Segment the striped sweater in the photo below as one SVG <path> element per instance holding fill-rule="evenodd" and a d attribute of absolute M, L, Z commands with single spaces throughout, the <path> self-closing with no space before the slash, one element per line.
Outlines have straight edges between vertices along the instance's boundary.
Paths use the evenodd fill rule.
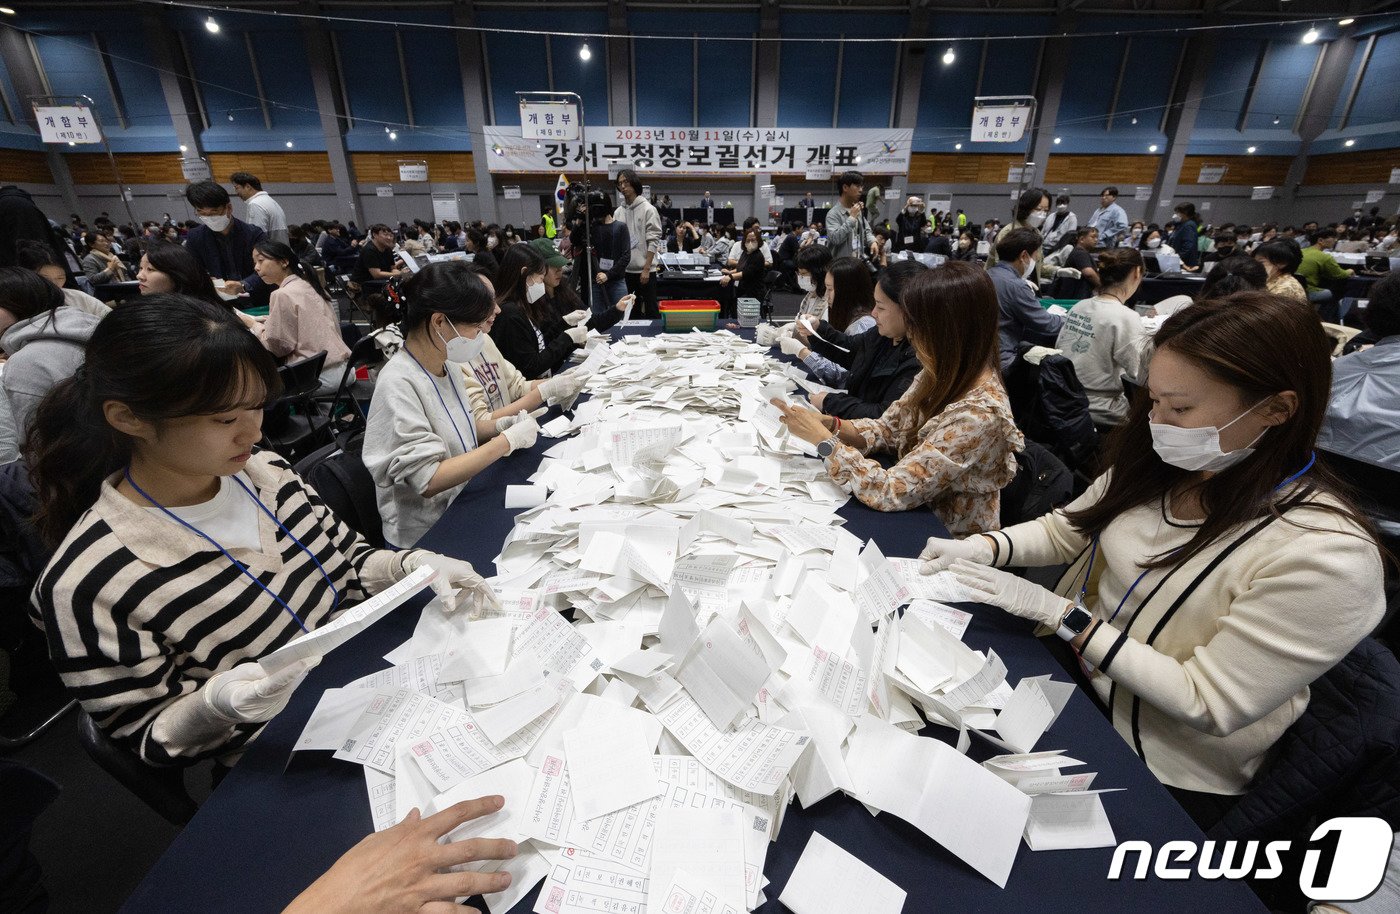
<path fill-rule="evenodd" d="M 78 520 L 39 579 L 32 596 L 57 670 L 66 686 L 109 737 L 153 765 L 183 764 L 209 756 L 234 757 L 260 732 L 261 724 L 231 725 L 220 737 L 197 744 L 161 718 L 178 701 L 203 701 L 196 691 L 213 675 L 262 656 L 296 637 L 301 630 L 287 611 L 202 538 L 130 501 L 115 489 L 119 473 L 104 481 L 96 504 Z M 279 457 L 263 451 L 250 459 L 245 470 L 263 504 L 315 555 L 340 592 L 339 612 L 403 578 L 403 554 L 373 548 L 332 514 L 316 493 Z M 312 629 L 333 619 L 331 590 L 307 554 L 260 511 L 261 552 L 241 547 L 230 550 L 269 589 L 283 598 Z"/>

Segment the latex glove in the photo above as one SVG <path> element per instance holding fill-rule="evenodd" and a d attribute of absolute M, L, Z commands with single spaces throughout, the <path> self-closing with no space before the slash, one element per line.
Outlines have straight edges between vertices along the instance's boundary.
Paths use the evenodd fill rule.
<path fill-rule="evenodd" d="M 930 537 L 918 558 L 924 563 L 920 568 L 922 574 L 932 574 L 945 570 L 956 560 L 964 560 L 983 565 L 992 565 L 994 553 L 993 546 L 985 536 L 974 535 L 962 540 L 937 537 Z"/>
<path fill-rule="evenodd" d="M 576 397 L 588 380 L 584 377 L 567 374 L 562 374 L 542 381 L 538 389 L 541 396 L 549 406 Z"/>
<path fill-rule="evenodd" d="M 799 356 L 807 347 L 802 341 L 791 337 L 780 340 L 779 345 L 783 353 L 792 356 Z"/>
<path fill-rule="evenodd" d="M 507 455 L 511 454 L 520 449 L 527 449 L 533 447 L 537 440 L 539 432 L 539 426 L 533 417 L 528 416 L 501 432 L 507 441 Z"/>
<path fill-rule="evenodd" d="M 1041 586 L 1007 572 L 962 559 L 952 563 L 950 569 L 958 583 L 964 586 L 981 602 L 999 607 L 1015 615 L 1035 621 L 1056 630 L 1071 602 Z"/>
<path fill-rule="evenodd" d="M 499 609 L 500 605 L 492 589 L 468 562 L 434 553 L 415 549 L 406 556 L 403 563 L 405 571 L 411 573 L 423 567 L 430 567 L 439 574 L 431 585 L 441 600 L 445 613 L 465 608 L 473 617 L 488 609 Z"/>
<path fill-rule="evenodd" d="M 581 346 L 585 345 L 588 335 L 588 329 L 583 326 L 576 326 L 570 328 L 563 333 L 567 336 L 577 345 Z"/>
<path fill-rule="evenodd" d="M 793 322 L 790 322 L 778 328 L 778 339 L 791 338 L 793 335 L 797 325 Z"/>
<path fill-rule="evenodd" d="M 563 320 L 572 327 L 579 325 L 585 322 L 591 315 L 590 310 L 580 309 L 564 315 Z"/>
<path fill-rule="evenodd" d="M 210 678 L 200 690 L 207 710 L 230 723 L 263 723 L 270 720 L 284 708 L 296 688 L 310 671 L 320 663 L 321 657 L 313 657 L 298 661 L 275 673 L 267 674 L 257 662 L 243 663 Z"/>
<path fill-rule="evenodd" d="M 1055 271 L 1055 277 L 1060 278 L 1080 279 L 1082 275 L 1080 270 L 1070 267 L 1061 267 Z"/>
<path fill-rule="evenodd" d="M 534 418 L 542 415 L 548 410 L 542 407 L 528 413 L 522 409 L 518 413 L 501 418 L 496 421 L 496 429 L 498 434 L 502 433 L 507 429 L 528 417 Z"/>
<path fill-rule="evenodd" d="M 756 327 L 755 334 L 756 341 L 760 346 L 770 347 L 776 343 L 777 333 L 777 328 L 769 323 L 765 322 L 760 324 Z"/>

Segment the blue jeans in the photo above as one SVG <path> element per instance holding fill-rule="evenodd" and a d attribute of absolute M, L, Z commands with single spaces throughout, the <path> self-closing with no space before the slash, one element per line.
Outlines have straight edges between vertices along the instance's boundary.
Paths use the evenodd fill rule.
<path fill-rule="evenodd" d="M 596 283 L 591 283 L 591 308 L 594 314 L 603 314 L 610 308 L 614 307 L 617 303 L 626 293 L 626 282 L 623 277 L 600 285 Z"/>

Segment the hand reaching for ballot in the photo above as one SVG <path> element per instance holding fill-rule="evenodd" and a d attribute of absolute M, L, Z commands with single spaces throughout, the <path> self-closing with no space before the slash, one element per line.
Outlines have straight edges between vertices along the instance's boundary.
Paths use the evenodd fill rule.
<path fill-rule="evenodd" d="M 816 444 L 831 437 L 832 431 L 827 419 L 820 414 L 802 407 L 790 406 L 780 399 L 776 398 L 769 401 L 783 413 L 781 421 L 785 424 L 791 434 L 812 444 Z"/>
<path fill-rule="evenodd" d="M 513 840 L 478 838 L 439 844 L 439 839 L 470 820 L 494 813 L 505 805 L 503 796 L 489 796 L 461 802 L 424 819 L 415 808 L 397 825 L 366 837 L 339 858 L 333 866 L 296 898 L 282 914 L 462 914 L 476 910 L 457 906 L 455 898 L 505 891 L 512 879 L 508 872 L 443 872 L 446 868 L 483 860 L 508 860 L 515 857 L 519 849 Z"/>

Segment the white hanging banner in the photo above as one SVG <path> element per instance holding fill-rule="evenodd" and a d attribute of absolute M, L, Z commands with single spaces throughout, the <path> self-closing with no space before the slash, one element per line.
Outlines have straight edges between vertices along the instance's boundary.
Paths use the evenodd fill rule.
<path fill-rule="evenodd" d="M 1203 165 L 1200 169 L 1197 182 L 1199 184 L 1219 184 L 1227 172 L 1228 166 L 1224 165 Z"/>
<path fill-rule="evenodd" d="M 1385 195 L 1386 191 L 1382 190 L 1367 191 L 1365 202 L 1368 203 L 1377 203 L 1381 201 Z"/>
<path fill-rule="evenodd" d="M 1390 184 L 1400 184 L 1400 167 L 1395 167 L 1391 169 L 1389 181 Z"/>
<path fill-rule="evenodd" d="M 1024 170 L 1024 166 L 1008 166 L 1007 184 L 1020 184 L 1023 178 Z"/>
<path fill-rule="evenodd" d="M 431 197 L 434 216 L 434 221 L 438 222 L 447 221 L 460 221 L 460 214 L 457 193 L 433 193 Z"/>
<path fill-rule="evenodd" d="M 378 185 L 376 188 L 376 196 L 383 198 L 392 198 L 394 195 L 392 185 Z"/>
<path fill-rule="evenodd" d="M 1005 143 L 1016 142 L 1022 139 L 1029 122 L 1032 109 L 1028 98 L 1025 103 L 989 98 L 975 100 L 972 120 L 970 142 L 988 142 Z"/>
<path fill-rule="evenodd" d="M 425 182 L 429 181 L 428 172 L 428 166 L 426 162 L 399 161 L 398 166 L 399 178 L 400 182 Z"/>
<path fill-rule="evenodd" d="M 90 109 L 85 106 L 43 106 L 35 105 L 34 110 L 42 142 L 50 143 L 100 144 L 103 138 Z"/>
<path fill-rule="evenodd" d="M 776 194 L 776 185 L 771 184 L 760 185 L 760 197 L 763 199 L 772 199 Z"/>
<path fill-rule="evenodd" d="M 1266 200 L 1271 199 L 1275 188 L 1272 186 L 1254 186 L 1252 189 L 1251 200 Z"/>
<path fill-rule="evenodd" d="M 181 158 L 182 175 L 186 181 L 191 183 L 213 179 L 210 165 L 205 159 L 198 157 L 191 158 Z"/>
<path fill-rule="evenodd" d="M 482 128 L 492 173 L 537 173 L 558 174 L 560 170 L 614 173 L 615 168 L 635 168 L 647 179 L 654 175 L 750 175 L 758 173 L 788 176 L 805 176 L 810 180 L 825 180 L 845 170 L 858 170 L 864 174 L 908 174 L 913 131 L 909 129 L 712 128 L 591 127 L 582 131 L 583 138 L 577 141 L 542 139 L 538 147 L 533 139 L 524 139 L 511 127 L 487 126 Z"/>
<path fill-rule="evenodd" d="M 552 139 L 563 140 L 578 140 L 580 130 L 577 104 L 571 102 L 539 101 L 522 99 L 520 100 L 521 132 L 522 138 L 536 140 Z"/>
<path fill-rule="evenodd" d="M 516 200 L 521 199 L 521 188 L 517 185 L 512 186 L 503 186 L 504 199 L 510 200 L 514 199 Z"/>
<path fill-rule="evenodd" d="M 1151 193 L 1151 186 L 1135 186 L 1135 192 L 1134 199 L 1138 201 L 1146 201 L 1150 199 Z"/>

